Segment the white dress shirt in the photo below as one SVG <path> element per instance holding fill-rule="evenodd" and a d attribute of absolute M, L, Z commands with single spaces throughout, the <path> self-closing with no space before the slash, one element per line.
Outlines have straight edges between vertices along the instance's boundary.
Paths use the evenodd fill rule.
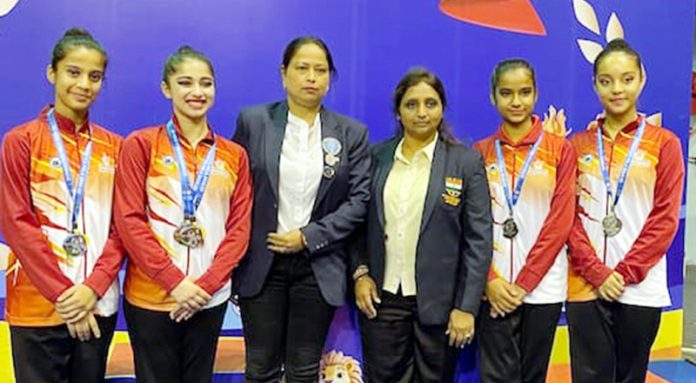
<path fill-rule="evenodd" d="M 311 216 L 322 175 L 324 162 L 321 141 L 321 123 L 320 114 L 317 114 L 311 126 L 298 117 L 288 111 L 288 120 L 285 130 L 281 151 L 279 166 L 279 177 L 278 232 L 283 233 L 304 227 L 310 222 Z"/>
<path fill-rule="evenodd" d="M 410 160 L 406 159 L 402 152 L 403 140 L 398 144 L 394 156 L 394 162 L 385 184 L 383 195 L 385 214 L 386 254 L 383 290 L 396 294 L 401 286 L 402 296 L 411 296 L 416 295 L 416 255 L 421 223 L 430 176 L 431 166 L 438 135 L 431 142 L 416 152 Z"/>

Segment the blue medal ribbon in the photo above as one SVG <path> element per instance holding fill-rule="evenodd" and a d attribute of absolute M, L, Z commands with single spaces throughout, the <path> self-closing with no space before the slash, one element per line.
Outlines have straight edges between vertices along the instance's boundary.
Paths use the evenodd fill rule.
<path fill-rule="evenodd" d="M 508 180 L 505 162 L 501 146 L 500 140 L 495 140 L 495 146 L 498 166 L 500 174 L 501 183 L 503 187 L 507 204 L 509 209 L 509 215 L 512 216 L 513 209 L 517 204 L 525 180 L 531 164 L 537 152 L 543 137 L 543 131 L 530 150 L 526 158 L 518 178 L 514 191 L 511 196 L 510 187 L 508 184 Z"/>
<path fill-rule="evenodd" d="M 181 189 L 184 206 L 184 217 L 193 217 L 200 204 L 209 180 L 211 173 L 216 151 L 216 143 L 213 143 L 204 160 L 199 173 L 192 188 L 188 175 L 188 172 L 181 145 L 175 130 L 173 121 L 171 119 L 166 126 L 168 135 L 173 148 L 178 169 L 180 176 Z"/>
<path fill-rule="evenodd" d="M 636 153 L 645 129 L 645 120 L 642 116 L 636 134 L 635 134 L 630 148 L 618 178 L 616 193 L 614 194 L 605 157 L 604 147 L 603 149 L 602 131 L 601 126 L 597 126 L 597 150 L 601 172 L 606 186 L 608 196 L 611 201 L 611 211 L 613 212 L 618 202 L 623 190 L 630 166 Z"/>
<path fill-rule="evenodd" d="M 90 139 L 85 149 L 78 174 L 77 183 L 76 188 L 74 185 L 68 157 L 66 151 L 54 114 L 54 109 L 50 109 L 47 114 L 51 136 L 61 164 L 62 170 L 69 195 L 69 199 L 71 211 L 68 223 L 68 230 L 73 233 L 77 231 L 77 218 L 84 196 L 87 176 L 89 171 L 91 160 L 93 143 Z"/>

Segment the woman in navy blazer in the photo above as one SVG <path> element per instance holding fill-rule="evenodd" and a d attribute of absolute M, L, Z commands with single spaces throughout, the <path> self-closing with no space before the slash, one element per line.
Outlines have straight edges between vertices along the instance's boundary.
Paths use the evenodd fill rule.
<path fill-rule="evenodd" d="M 424 69 L 414 69 L 405 75 L 396 87 L 392 105 L 401 129 L 397 135 L 373 148 L 371 197 L 366 226 L 366 246 L 352 253 L 356 303 L 361 312 L 359 316 L 365 367 L 369 382 L 452 382 L 457 350 L 472 341 L 474 325 L 492 256 L 492 223 L 488 185 L 481 154 L 457 142 L 451 135 L 443 119 L 443 113 L 446 103 L 444 87 L 435 75 Z"/>
<path fill-rule="evenodd" d="M 233 282 L 239 295 L 246 350 L 245 382 L 278 382 L 283 370 L 287 382 L 316 382 L 322 350 L 335 307 L 344 304 L 346 286 L 348 238 L 364 220 L 369 200 L 369 146 L 366 127 L 358 122 L 323 108 L 322 103 L 335 70 L 331 54 L 323 41 L 312 37 L 301 37 L 290 42 L 285 51 L 281 68 L 283 84 L 287 97 L 285 101 L 247 108 L 241 111 L 237 121 L 237 129 L 233 139 L 245 147 L 249 155 L 254 187 L 251 240 L 248 252 L 233 276 Z"/>

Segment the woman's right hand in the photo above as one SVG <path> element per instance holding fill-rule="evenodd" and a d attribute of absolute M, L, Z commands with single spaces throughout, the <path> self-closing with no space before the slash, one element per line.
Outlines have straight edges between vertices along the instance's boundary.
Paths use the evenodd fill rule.
<path fill-rule="evenodd" d="M 506 281 L 500 278 L 496 278 L 486 283 L 485 294 L 492 308 L 491 317 L 503 316 L 510 313 L 511 313 L 519 307 L 522 303 L 523 295 L 517 293 L 513 286 Z"/>
<path fill-rule="evenodd" d="M 172 297 L 179 305 L 192 312 L 195 312 L 203 308 L 212 297 L 207 292 L 197 285 L 186 276 L 170 293 Z"/>
<path fill-rule="evenodd" d="M 364 313 L 368 319 L 372 319 L 376 317 L 377 313 L 375 305 L 381 303 L 377 290 L 376 282 L 367 274 L 358 279 L 355 283 L 354 289 L 356 300 L 356 304 L 360 311 Z"/>
<path fill-rule="evenodd" d="M 101 338 L 101 334 L 99 326 L 95 316 L 91 311 L 85 316 L 81 319 L 73 323 L 66 323 L 69 333 L 72 338 L 76 338 L 83 342 L 86 342 L 93 338 L 97 339 Z"/>

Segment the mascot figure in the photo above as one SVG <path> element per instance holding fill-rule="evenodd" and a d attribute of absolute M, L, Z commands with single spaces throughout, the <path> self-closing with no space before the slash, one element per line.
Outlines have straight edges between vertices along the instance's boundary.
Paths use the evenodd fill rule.
<path fill-rule="evenodd" d="M 350 356 L 345 356 L 342 352 L 333 350 L 324 355 L 321 361 L 320 370 L 319 383 L 363 383 L 362 372 L 359 362 Z"/>

